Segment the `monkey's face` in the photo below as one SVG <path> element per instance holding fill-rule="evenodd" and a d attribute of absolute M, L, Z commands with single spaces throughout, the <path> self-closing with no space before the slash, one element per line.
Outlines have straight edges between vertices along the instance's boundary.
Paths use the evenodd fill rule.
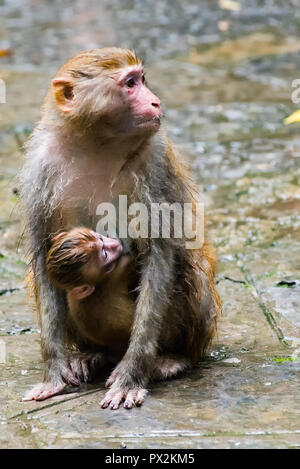
<path fill-rule="evenodd" d="M 108 60 L 117 60 L 115 50 L 113 58 L 106 54 L 105 65 L 101 65 L 92 57 L 85 58 L 87 62 L 82 61 L 79 56 L 71 61 L 72 67 L 64 67 L 57 77 L 53 80 L 52 85 L 56 104 L 63 118 L 82 124 L 87 127 L 92 126 L 105 136 L 131 135 L 152 133 L 157 131 L 160 127 L 161 111 L 160 100 L 146 86 L 143 68 L 138 59 L 133 63 L 128 63 L 123 65 L 111 63 Z M 121 58 L 129 52 L 121 50 L 117 54 Z"/>
<path fill-rule="evenodd" d="M 99 263 L 99 267 L 102 273 L 106 274 L 106 275 L 112 272 L 116 269 L 122 255 L 123 251 L 123 247 L 121 242 L 119 239 L 111 238 L 100 235 L 98 235 L 97 247 L 97 251 Z"/>
<path fill-rule="evenodd" d="M 141 133 L 154 132 L 159 129 L 162 112 L 159 98 L 152 93 L 146 85 L 144 72 L 142 66 L 133 66 L 122 70 L 115 78 L 115 82 L 118 88 L 119 88 L 120 102 L 122 102 L 123 114 L 123 119 L 121 119 L 119 128 L 121 132 L 128 132 Z"/>
<path fill-rule="evenodd" d="M 96 232 L 92 232 L 96 239 L 93 250 L 94 250 L 94 255 L 87 265 L 85 267 L 84 277 L 92 283 L 95 284 L 99 283 L 108 276 L 112 273 L 117 270 L 120 262 L 123 251 L 123 247 L 121 241 L 118 239 L 111 238 L 100 235 Z"/>

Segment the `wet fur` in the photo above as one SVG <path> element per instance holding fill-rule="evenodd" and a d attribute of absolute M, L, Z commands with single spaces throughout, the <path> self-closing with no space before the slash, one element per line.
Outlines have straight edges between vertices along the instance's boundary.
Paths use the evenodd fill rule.
<path fill-rule="evenodd" d="M 190 363 L 197 363 L 205 353 L 215 333 L 217 321 L 220 311 L 220 301 L 214 285 L 215 257 L 213 249 L 206 243 L 200 250 L 185 250 L 184 240 L 155 238 L 133 240 L 133 248 L 137 254 L 136 261 L 139 282 L 136 287 L 138 293 L 129 344 L 122 360 L 111 375 L 110 384 L 117 383 L 122 389 L 145 388 L 153 372 L 153 364 L 157 355 L 163 353 L 178 353 Z M 49 246 L 49 238 L 59 229 L 55 217 L 55 211 L 62 204 L 65 187 L 72 184 L 74 174 L 69 162 L 55 157 L 56 147 L 51 153 L 55 133 L 61 131 L 65 136 L 74 124 L 75 134 L 89 117 L 85 111 L 80 126 L 76 115 L 62 126 L 60 118 L 58 122 L 49 97 L 44 107 L 50 113 L 37 126 L 27 146 L 27 162 L 21 175 L 22 197 L 26 213 L 30 255 L 41 328 L 42 353 L 46 364 L 45 381 L 57 381 L 68 378 L 60 371 L 60 365 L 67 355 L 66 336 L 81 348 L 81 332 L 68 325 L 68 307 L 65 293 L 54 286 L 47 276 L 45 261 Z M 138 158 L 141 163 L 135 168 L 130 162 L 120 169 L 119 178 L 125 180 L 129 176 L 134 181 L 129 202 L 142 202 L 149 206 L 154 202 L 191 202 L 196 203 L 197 191 L 185 171 L 163 131 L 163 129 L 145 140 L 132 157 L 133 161 Z M 74 214 L 74 226 L 85 225 L 94 228 L 88 219 Z M 92 109 L 89 116 L 94 119 L 94 113 Z M 83 343 L 88 347 L 88 342 L 84 338 Z M 86 200 L 87 206 L 91 200 Z"/>

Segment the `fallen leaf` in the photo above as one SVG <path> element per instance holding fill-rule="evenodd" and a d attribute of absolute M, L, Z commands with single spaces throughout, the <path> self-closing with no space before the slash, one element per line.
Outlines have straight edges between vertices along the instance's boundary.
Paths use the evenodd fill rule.
<path fill-rule="evenodd" d="M 12 55 L 12 50 L 10 49 L 0 49 L 0 57 L 6 57 Z"/>
<path fill-rule="evenodd" d="M 300 110 L 298 110 L 296 111 L 286 118 L 284 120 L 285 125 L 292 124 L 290 123 L 300 122 Z"/>

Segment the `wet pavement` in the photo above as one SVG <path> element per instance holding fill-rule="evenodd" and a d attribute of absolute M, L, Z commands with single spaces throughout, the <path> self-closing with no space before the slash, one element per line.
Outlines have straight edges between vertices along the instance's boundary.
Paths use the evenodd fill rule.
<path fill-rule="evenodd" d="M 0 105 L 0 448 L 296 448 L 300 446 L 299 401 L 300 337 L 300 214 L 300 124 L 285 126 L 282 121 L 298 107 L 291 101 L 292 81 L 300 77 L 300 1 L 243 1 L 236 12 L 220 8 L 217 1 L 140 1 L 136 0 L 84 1 L 49 2 L 41 1 L 0 0 L 0 55 L 0 76 L 6 83 L 6 103 Z M 100 409 L 98 403 L 105 393 L 102 381 L 42 402 L 21 403 L 22 394 L 43 377 L 38 328 L 23 287 L 26 268 L 22 216 L 18 201 L 18 172 L 24 157 L 22 146 L 39 115 L 39 108 L 50 79 L 62 62 L 80 50 L 109 45 L 132 47 L 145 58 L 148 81 L 161 98 L 165 109 L 165 124 L 170 136 L 189 163 L 206 203 L 207 235 L 218 250 L 218 288 L 223 301 L 223 316 L 210 354 L 198 367 L 174 380 L 152 385 L 146 403 L 139 409 L 111 411 Z"/>

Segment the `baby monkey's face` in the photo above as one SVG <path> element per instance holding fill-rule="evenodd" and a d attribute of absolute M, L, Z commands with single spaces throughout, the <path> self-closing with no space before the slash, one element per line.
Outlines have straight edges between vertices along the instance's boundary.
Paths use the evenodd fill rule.
<path fill-rule="evenodd" d="M 101 235 L 87 228 L 74 228 L 72 231 L 60 233 L 52 239 L 52 246 L 49 251 L 47 259 L 47 268 L 49 276 L 59 287 L 68 291 L 74 299 L 80 300 L 90 295 L 101 282 L 107 279 L 117 279 L 124 273 L 129 261 L 130 256 L 123 256 L 123 245 L 119 239 L 112 238 Z"/>
<path fill-rule="evenodd" d="M 95 232 L 93 233 L 97 239 L 96 243 L 97 251 L 97 257 L 95 263 L 95 268 L 99 271 L 99 275 L 102 276 L 112 273 L 118 266 L 123 252 L 123 247 L 121 242 L 119 239 L 111 238 L 101 235 Z"/>

